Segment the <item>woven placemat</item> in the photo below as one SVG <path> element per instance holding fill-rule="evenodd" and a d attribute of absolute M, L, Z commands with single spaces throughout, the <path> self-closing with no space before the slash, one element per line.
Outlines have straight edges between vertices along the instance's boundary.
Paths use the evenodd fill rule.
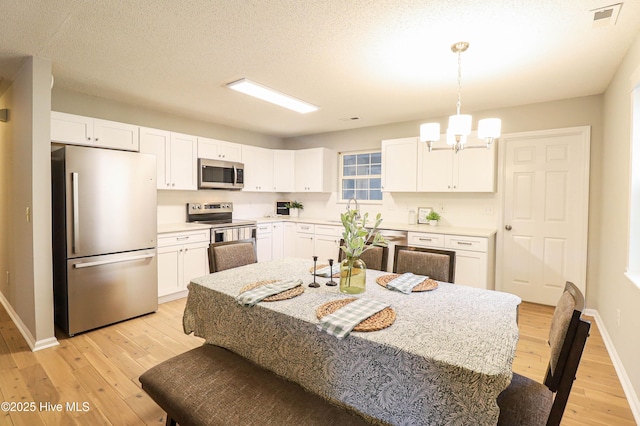
<path fill-rule="evenodd" d="M 392 308 L 388 307 L 366 319 L 353 328 L 353 331 L 366 332 L 381 330 L 390 326 L 396 320 L 396 313 Z M 346 299 L 341 299 L 328 302 L 320 306 L 316 310 L 316 315 L 318 319 L 320 319 L 327 315 L 331 314 L 348 304 L 359 299 L 355 298 L 348 298 Z"/>
<path fill-rule="evenodd" d="M 300 285 L 293 288 L 277 294 L 268 297 L 262 300 L 268 302 L 279 301 L 293 298 L 303 293 L 304 289 L 302 285 Z M 245 286 L 240 289 L 240 294 L 258 287 L 268 284 L 273 283 L 279 280 L 266 280 L 249 284 Z"/>
<path fill-rule="evenodd" d="M 418 292 L 429 291 L 438 288 L 438 282 L 432 279 L 427 278 L 421 283 L 415 286 L 412 290 L 414 292 Z M 376 283 L 386 288 L 387 284 L 391 281 L 400 276 L 402 274 L 390 274 L 384 275 L 376 278 Z"/>
<path fill-rule="evenodd" d="M 340 267 L 339 263 L 337 266 L 334 262 L 333 268 L 335 268 L 333 273 L 332 278 L 340 278 Z M 317 265 L 316 270 L 317 271 L 325 267 L 329 267 L 329 264 L 319 264 L 321 265 Z M 309 270 L 310 273 L 313 274 L 313 268 L 312 266 Z M 329 277 L 325 277 L 323 278 L 327 278 Z"/>

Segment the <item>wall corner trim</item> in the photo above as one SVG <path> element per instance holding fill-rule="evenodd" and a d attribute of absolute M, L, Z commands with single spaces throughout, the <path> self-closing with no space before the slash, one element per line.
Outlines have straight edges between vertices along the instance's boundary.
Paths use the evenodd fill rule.
<path fill-rule="evenodd" d="M 597 310 L 593 309 L 585 309 L 583 315 L 587 316 L 591 316 L 594 318 L 604 342 L 616 372 L 624 391 L 634 417 L 636 423 L 640 425 L 640 400 L 634 389 L 614 346 L 605 326 L 604 323 Z"/>

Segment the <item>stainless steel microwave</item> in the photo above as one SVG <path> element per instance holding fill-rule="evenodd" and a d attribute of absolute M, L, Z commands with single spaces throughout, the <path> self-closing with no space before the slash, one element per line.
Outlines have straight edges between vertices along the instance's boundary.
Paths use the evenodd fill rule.
<path fill-rule="evenodd" d="M 198 159 L 198 189 L 222 189 L 239 190 L 244 187 L 244 165 L 241 163 L 208 159 Z"/>

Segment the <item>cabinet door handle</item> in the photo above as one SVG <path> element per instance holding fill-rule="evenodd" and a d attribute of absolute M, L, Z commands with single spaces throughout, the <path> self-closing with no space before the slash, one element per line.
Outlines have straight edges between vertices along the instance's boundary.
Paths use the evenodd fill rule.
<path fill-rule="evenodd" d="M 432 241 L 432 239 L 430 238 L 419 238 L 420 241 Z"/>
<path fill-rule="evenodd" d="M 190 236 L 183 236 L 179 237 L 176 237 L 176 240 L 186 240 L 190 238 Z"/>
<path fill-rule="evenodd" d="M 470 242 L 459 241 L 457 242 L 456 243 L 456 244 L 461 245 L 465 245 L 470 246 L 474 244 Z"/>

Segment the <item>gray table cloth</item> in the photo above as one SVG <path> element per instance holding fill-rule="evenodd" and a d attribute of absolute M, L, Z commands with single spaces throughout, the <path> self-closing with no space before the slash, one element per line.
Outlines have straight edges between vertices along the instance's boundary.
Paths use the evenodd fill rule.
<path fill-rule="evenodd" d="M 496 425 L 499 413 L 495 398 L 511 383 L 511 369 L 518 338 L 517 313 L 520 298 L 510 294 L 445 283 L 432 291 L 407 294 L 389 290 L 375 283 L 375 278 L 386 273 L 368 269 L 366 293 L 356 296 L 388 302 L 398 317 L 387 329 L 370 332 L 353 332 L 342 340 L 317 329 L 316 308 L 326 302 L 353 296 L 341 294 L 337 288 L 323 285 L 329 279 L 317 278 L 322 287 L 315 289 L 306 286 L 314 279 L 309 271 L 313 261 L 288 258 L 243 266 L 192 280 L 183 319 L 184 331 L 203 338 L 209 343 L 227 348 L 331 401 L 358 411 L 375 424 L 413 425 Z M 252 307 L 241 306 L 234 300 L 243 286 L 259 281 L 302 278 L 305 292 L 292 299 L 273 302 L 262 302 Z"/>

